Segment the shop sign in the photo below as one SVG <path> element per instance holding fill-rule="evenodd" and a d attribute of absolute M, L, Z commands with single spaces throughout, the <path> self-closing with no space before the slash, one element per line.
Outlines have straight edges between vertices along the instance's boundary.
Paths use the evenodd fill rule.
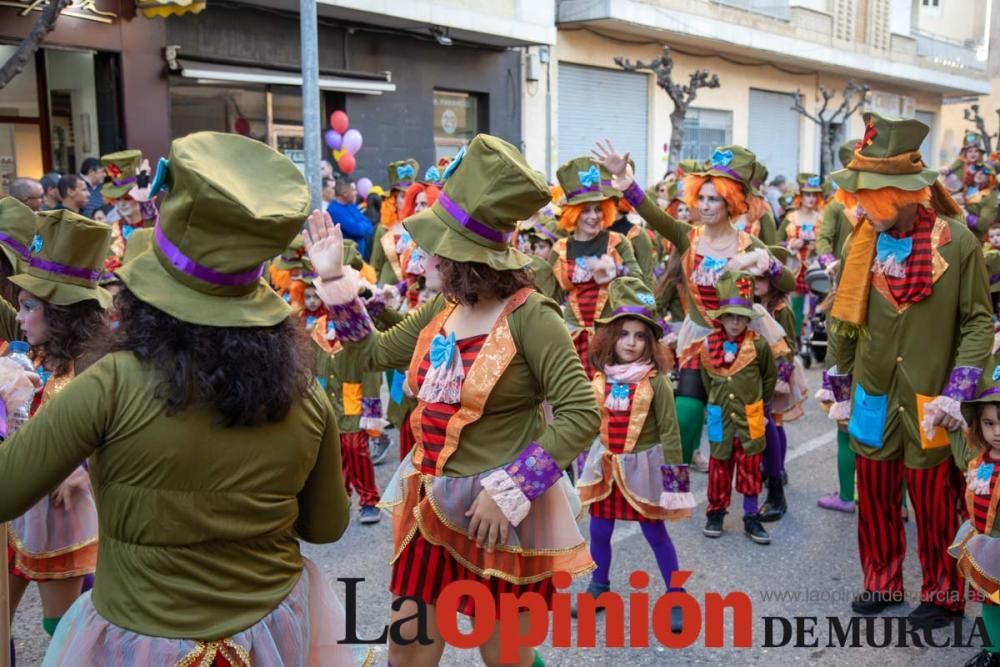
<path fill-rule="evenodd" d="M 76 18 L 107 24 L 113 23 L 119 16 L 113 12 L 98 9 L 98 0 L 72 0 L 62 11 L 61 16 Z M 25 16 L 34 11 L 42 12 L 49 4 L 51 0 L 0 0 L 0 7 L 9 7 L 18 9 L 21 16 Z"/>

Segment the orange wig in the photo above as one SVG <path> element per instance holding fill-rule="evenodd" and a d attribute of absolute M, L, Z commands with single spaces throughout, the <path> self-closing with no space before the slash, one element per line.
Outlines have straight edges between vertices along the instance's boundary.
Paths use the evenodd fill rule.
<path fill-rule="evenodd" d="M 588 204 L 568 204 L 562 207 L 562 214 L 557 223 L 558 227 L 563 230 L 570 233 L 574 231 L 579 217 L 583 210 Z M 602 226 L 605 230 L 612 225 L 616 219 L 617 215 L 617 205 L 613 199 L 606 199 L 597 203 L 600 208 L 603 220 Z"/>
<path fill-rule="evenodd" d="M 390 228 L 400 221 L 397 208 L 395 190 L 391 190 L 383 199 L 380 210 L 380 223 L 387 228 Z"/>
<path fill-rule="evenodd" d="M 410 186 L 406 192 L 402 209 L 399 216 L 400 220 L 404 220 L 413 215 L 418 195 L 421 193 L 426 193 L 428 207 L 434 204 L 440 193 L 440 189 L 436 186 L 419 183 Z"/>
<path fill-rule="evenodd" d="M 747 196 L 747 211 L 748 219 L 752 222 L 760 221 L 766 214 L 771 212 L 771 208 L 767 201 L 763 198 L 755 195 Z"/>
<path fill-rule="evenodd" d="M 852 194 L 841 187 L 834 197 L 849 209 L 859 206 L 866 212 L 868 218 L 878 221 L 895 220 L 900 209 L 908 205 L 915 204 L 926 206 L 930 205 L 931 195 L 930 187 L 912 191 L 908 191 L 893 187 L 888 187 L 875 190 L 860 189 Z"/>
<path fill-rule="evenodd" d="M 729 217 L 734 218 L 749 210 L 743 186 L 734 180 L 728 178 L 703 175 L 689 175 L 685 177 L 683 186 L 684 200 L 690 209 L 694 210 L 698 209 L 698 198 L 702 186 L 709 182 L 713 184 L 717 192 L 726 203 Z"/>
<path fill-rule="evenodd" d="M 304 291 L 306 287 L 306 283 L 300 280 L 292 280 L 288 290 L 290 304 L 294 307 L 304 307 Z"/>

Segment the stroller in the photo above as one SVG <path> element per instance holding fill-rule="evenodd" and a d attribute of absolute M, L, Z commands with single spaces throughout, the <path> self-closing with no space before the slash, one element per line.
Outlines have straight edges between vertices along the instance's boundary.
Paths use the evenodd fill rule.
<path fill-rule="evenodd" d="M 825 270 L 816 263 L 809 265 L 806 275 L 806 284 L 815 303 L 811 308 L 809 316 L 805 320 L 801 334 L 799 354 L 806 369 L 810 369 L 813 359 L 821 365 L 825 361 L 828 343 L 826 317 L 825 313 L 819 311 L 818 305 L 825 299 L 831 288 L 831 279 Z"/>

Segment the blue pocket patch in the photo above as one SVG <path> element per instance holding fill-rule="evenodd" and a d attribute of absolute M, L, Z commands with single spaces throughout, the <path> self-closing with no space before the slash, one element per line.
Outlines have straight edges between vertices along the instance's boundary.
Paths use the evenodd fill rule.
<path fill-rule="evenodd" d="M 867 393 L 859 383 L 855 388 L 851 417 L 849 423 L 849 433 L 855 440 L 869 447 L 881 448 L 883 444 L 883 435 L 886 417 L 888 396 L 884 395 L 874 395 Z"/>
<path fill-rule="evenodd" d="M 389 394 L 392 402 L 396 404 L 402 404 L 404 397 L 403 384 L 405 375 L 398 371 L 393 371 L 391 385 Z"/>
<path fill-rule="evenodd" d="M 707 410 L 708 438 L 711 443 L 719 443 L 723 442 L 724 436 L 724 425 L 723 420 L 722 407 L 717 405 L 707 404 Z"/>

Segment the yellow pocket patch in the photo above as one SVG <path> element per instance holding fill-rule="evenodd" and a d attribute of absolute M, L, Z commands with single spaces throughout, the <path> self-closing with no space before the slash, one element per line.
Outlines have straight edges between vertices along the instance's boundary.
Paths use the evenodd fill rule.
<path fill-rule="evenodd" d="M 763 401 L 759 401 L 745 406 L 745 412 L 750 440 L 755 440 L 765 436 L 765 427 L 764 406 Z"/>
<path fill-rule="evenodd" d="M 359 416 L 362 412 L 362 383 L 342 383 L 342 396 L 344 416 Z"/>

